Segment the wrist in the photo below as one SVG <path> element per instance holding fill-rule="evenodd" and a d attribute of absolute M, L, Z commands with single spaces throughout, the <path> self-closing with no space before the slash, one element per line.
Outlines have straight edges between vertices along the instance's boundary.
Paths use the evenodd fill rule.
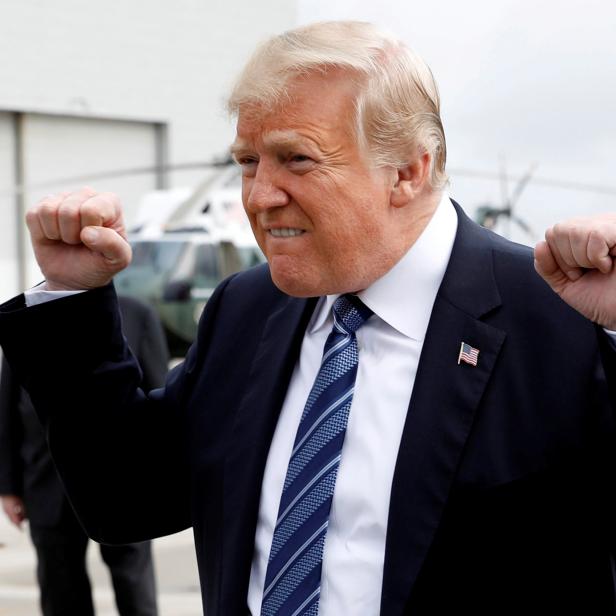
<path fill-rule="evenodd" d="M 57 283 L 51 280 L 47 279 L 35 290 L 40 291 L 58 291 L 62 292 L 67 291 L 80 291 L 85 289 L 73 287 L 69 285 Z"/>

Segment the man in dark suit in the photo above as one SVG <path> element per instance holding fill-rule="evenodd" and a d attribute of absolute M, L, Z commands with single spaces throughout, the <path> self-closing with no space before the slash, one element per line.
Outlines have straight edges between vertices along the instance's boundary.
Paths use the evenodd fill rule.
<path fill-rule="evenodd" d="M 83 616 L 95 613 L 86 565 L 86 553 L 88 538 L 72 511 L 49 453 L 45 435 L 28 395 L 15 380 L 7 362 L 3 359 L 0 381 L 0 496 L 6 515 L 18 528 L 26 518 L 37 555 L 37 577 L 41 591 L 40 598 L 42 613 L 46 616 L 70 615 Z M 154 571 L 150 542 L 123 545 L 101 545 L 101 555 L 110 572 L 119 613 L 123 616 L 153 616 L 157 614 Z M 119 297 L 119 306 L 127 342 L 134 352 L 143 372 L 142 387 L 147 391 L 163 384 L 167 370 L 168 354 L 163 329 L 154 310 L 142 302 L 129 297 Z"/>
<path fill-rule="evenodd" d="M 29 292 L 0 308 L 0 341 L 12 366 L 29 391 L 48 430 L 50 446 L 76 510 L 92 538 L 112 542 L 144 539 L 193 526 L 207 616 L 283 615 L 400 615 L 614 613 L 614 403 L 615 355 L 609 330 L 616 329 L 615 272 L 610 254 L 616 244 L 615 221 L 609 217 L 558 225 L 535 250 L 536 266 L 550 286 L 534 273 L 532 251 L 508 242 L 473 224 L 445 193 L 445 146 L 436 88 L 428 68 L 401 44 L 367 24 L 338 22 L 304 27 L 273 38 L 256 52 L 232 93 L 230 108 L 239 114 L 233 153 L 243 171 L 243 203 L 268 264 L 224 280 L 205 307 L 196 343 L 162 388 L 147 395 L 138 389 L 138 370 L 121 337 L 111 276 L 131 260 L 117 197 L 88 190 L 47 198 L 27 214 L 35 252 L 46 278 L 44 305 Z M 70 384 L 61 367 L 71 364 Z M 51 351 L 62 360 L 50 366 Z M 88 290 L 65 298 L 67 290 Z"/>

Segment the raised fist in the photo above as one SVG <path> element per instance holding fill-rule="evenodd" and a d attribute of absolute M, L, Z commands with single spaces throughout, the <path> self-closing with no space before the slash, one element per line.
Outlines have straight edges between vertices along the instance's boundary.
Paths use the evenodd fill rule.
<path fill-rule="evenodd" d="M 121 205 L 117 196 L 112 193 L 97 193 L 88 187 L 76 192 L 66 192 L 46 197 L 26 213 L 26 220 L 30 233 L 36 259 L 45 277 L 48 290 L 77 290 L 90 289 L 107 284 L 114 275 L 130 263 L 132 252 L 126 237 Z"/>
<path fill-rule="evenodd" d="M 576 218 L 556 225 L 546 231 L 545 240 L 535 247 L 535 266 L 538 272 L 562 299 L 589 319 L 610 330 L 616 330 L 616 267 L 614 267 L 614 255 L 616 255 L 616 214 L 604 214 L 585 218 Z"/>

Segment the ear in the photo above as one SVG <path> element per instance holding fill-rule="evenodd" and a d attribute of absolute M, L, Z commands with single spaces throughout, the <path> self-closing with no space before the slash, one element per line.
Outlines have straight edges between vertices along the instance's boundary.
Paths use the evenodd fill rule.
<path fill-rule="evenodd" d="M 431 163 L 431 155 L 424 150 L 416 159 L 397 169 L 397 177 L 390 196 L 390 202 L 393 207 L 400 208 L 412 203 L 415 198 L 422 193 L 428 182 Z"/>

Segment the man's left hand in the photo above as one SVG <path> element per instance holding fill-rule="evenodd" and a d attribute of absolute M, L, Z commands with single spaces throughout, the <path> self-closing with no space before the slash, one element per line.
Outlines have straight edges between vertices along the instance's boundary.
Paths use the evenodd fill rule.
<path fill-rule="evenodd" d="M 5 513 L 11 522 L 20 529 L 23 522 L 26 518 L 25 506 L 22 498 L 16 495 L 2 495 L 0 498 L 1 503 Z"/>
<path fill-rule="evenodd" d="M 586 218 L 576 218 L 556 225 L 546 231 L 545 240 L 535 246 L 535 267 L 537 271 L 563 300 L 587 318 L 607 329 L 616 330 L 616 268 L 613 263 L 616 252 L 616 214 L 605 214 Z"/>

